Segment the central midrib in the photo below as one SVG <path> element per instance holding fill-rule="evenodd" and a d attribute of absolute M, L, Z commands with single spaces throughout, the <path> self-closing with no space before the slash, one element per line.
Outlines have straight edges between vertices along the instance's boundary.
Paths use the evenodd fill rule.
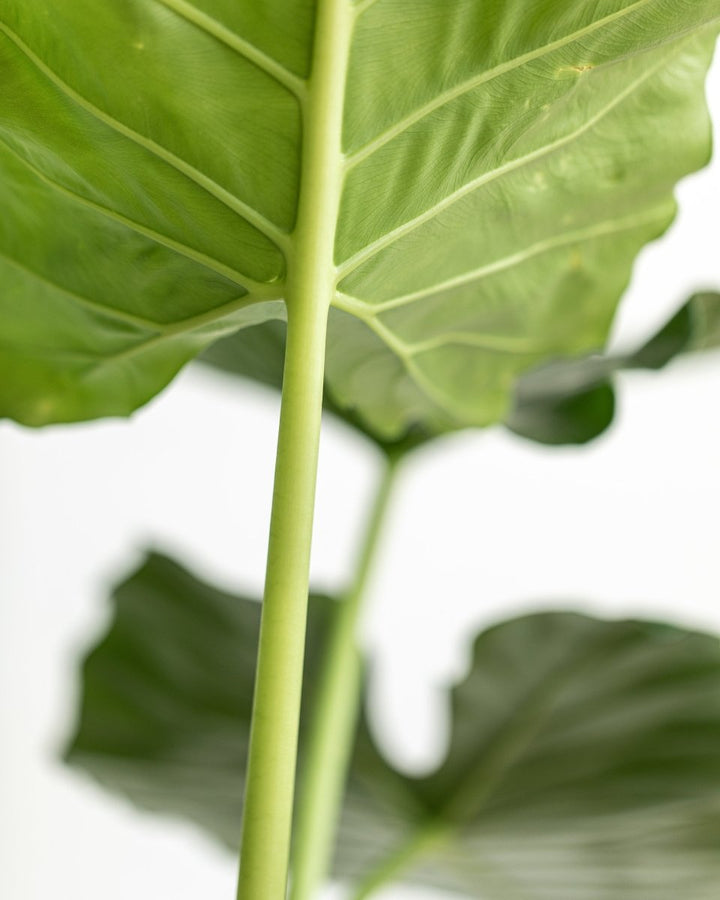
<path fill-rule="evenodd" d="M 336 287 L 337 273 L 334 261 L 334 246 L 344 178 L 344 156 L 342 152 L 342 133 L 346 82 L 351 40 L 356 14 L 348 0 L 319 0 L 314 41 L 312 68 L 306 96 L 302 102 L 303 126 L 301 172 L 297 219 L 288 255 L 287 304 L 289 317 L 297 304 L 317 304 L 326 320 Z"/>
<path fill-rule="evenodd" d="M 245 792 L 245 805 L 237 897 L 242 900 L 280 900 L 286 896 L 289 862 L 307 607 L 307 595 L 321 419 L 327 321 L 337 279 L 334 263 L 334 243 L 342 186 L 343 160 L 341 146 L 345 84 L 354 15 L 348 0 L 318 0 L 310 77 L 306 96 L 301 101 L 303 128 L 297 222 L 287 252 L 287 332 L 275 476 Z"/>

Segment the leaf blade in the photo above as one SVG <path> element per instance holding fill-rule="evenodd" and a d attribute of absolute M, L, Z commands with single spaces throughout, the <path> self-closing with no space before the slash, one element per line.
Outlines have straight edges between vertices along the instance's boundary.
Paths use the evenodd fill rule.
<path fill-rule="evenodd" d="M 327 382 L 334 404 L 389 446 L 411 434 L 429 435 L 503 420 L 517 376 L 551 358 L 576 355 L 601 346 L 638 249 L 666 229 L 674 213 L 672 189 L 678 179 L 707 161 L 710 133 L 701 89 L 720 17 L 718 0 L 685 0 L 670 7 L 664 0 L 605 0 L 591 8 L 560 0 L 543 0 L 528 11 L 527 4 L 453 0 L 440 16 L 436 3 L 420 0 L 410 23 L 400 0 L 357 5 L 344 114 L 346 177 L 335 242 L 338 291 L 331 319 Z M 196 316 L 220 307 L 213 288 L 184 282 L 188 259 L 257 303 L 253 322 L 278 315 L 265 301 L 281 299 L 296 256 L 294 226 L 300 182 L 303 111 L 308 98 L 314 2 L 270 0 L 240 7 L 225 0 L 132 0 L 124 7 L 73 0 L 59 12 L 44 0 L 30 9 L 8 0 L 0 13 L 0 53 L 8 81 L 0 105 L 0 198 L 8 212 L 0 237 L 0 252 L 76 294 L 152 322 L 194 305 Z M 28 371 L 20 356 L 37 358 L 14 399 L 4 400 L 5 413 L 33 423 L 103 415 L 128 412 L 162 387 L 193 354 L 207 348 L 215 334 L 203 332 L 192 344 L 174 335 L 175 352 L 129 361 L 117 378 L 125 383 L 123 404 L 115 399 L 111 378 L 88 394 L 80 372 L 67 364 L 84 342 L 105 348 L 97 323 L 76 321 L 75 334 L 60 329 L 54 343 L 29 315 L 22 341 L 5 340 L 2 367 L 10 374 Z M 41 306 L 32 285 L 15 285 L 0 310 L 11 334 L 24 309 Z M 103 216 L 115 239 L 102 241 L 112 263 L 99 262 L 91 226 Z M 132 269 L 135 297 L 107 289 L 109 272 L 119 284 Z M 57 207 L 54 218 L 27 217 L 34 204 Z M 64 301 L 45 299 L 46 315 L 58 322 Z M 153 258 L 161 255 L 171 274 L 162 288 Z M 77 222 L 73 241 L 61 233 L 70 216 Z M 229 316 L 220 333 L 249 324 Z M 40 266 L 25 244 L 41 242 Z M 121 244 L 137 248 L 130 262 Z M 377 371 L 362 361 L 367 350 Z"/>

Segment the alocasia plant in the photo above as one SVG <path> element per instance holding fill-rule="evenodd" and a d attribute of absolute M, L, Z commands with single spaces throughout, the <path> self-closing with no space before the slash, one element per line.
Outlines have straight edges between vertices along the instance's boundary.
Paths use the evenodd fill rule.
<path fill-rule="evenodd" d="M 503 422 L 542 438 L 535 424 L 518 424 L 513 397 L 524 403 L 521 375 L 561 357 L 578 357 L 601 347 L 637 251 L 672 221 L 676 180 L 706 162 L 711 142 L 702 85 L 720 23 L 720 0 L 536 0 L 357 0 L 64 0 L 0 0 L 0 273 L 0 414 L 34 425 L 129 413 L 162 389 L 179 368 L 222 336 L 275 319 L 287 318 L 281 423 L 246 793 L 239 894 L 242 900 L 281 900 L 286 891 L 319 424 L 324 382 L 331 402 L 398 454 L 415 441 L 452 429 Z M 304 807 L 312 812 L 301 828 L 299 894 L 309 895 L 322 873 L 361 680 L 352 629 L 365 563 L 351 601 L 341 604 L 333 649 L 329 654 Z M 557 389 L 547 382 L 534 398 L 552 412 Z M 328 721 L 338 720 L 337 753 L 328 753 Z"/>

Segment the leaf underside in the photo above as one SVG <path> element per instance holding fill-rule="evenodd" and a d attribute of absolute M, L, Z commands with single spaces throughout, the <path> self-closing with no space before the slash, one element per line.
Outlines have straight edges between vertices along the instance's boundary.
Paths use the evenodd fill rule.
<path fill-rule="evenodd" d="M 720 17 L 720 0 L 604 0 L 587 5 L 568 0 L 415 1 L 410 17 L 404 0 L 359 2 L 349 60 L 342 142 L 346 174 L 335 240 L 336 288 L 329 324 L 327 380 L 335 403 L 390 443 L 416 428 L 427 434 L 504 419 L 517 375 L 548 360 L 601 347 L 637 250 L 666 229 L 674 214 L 673 188 L 678 179 L 707 162 L 711 137 L 702 88 Z M 0 413 L 31 425 L 129 413 L 158 392 L 184 364 L 222 335 L 284 315 L 284 286 L 294 267 L 294 231 L 314 17 L 313 0 L 196 0 L 70 0 L 0 1 L 0 205 Z"/>
<path fill-rule="evenodd" d="M 523 616 L 485 631 L 476 639 L 468 674 L 451 692 L 452 720 L 448 756 L 435 774 L 417 779 L 398 774 L 380 755 L 364 722 L 360 726 L 338 840 L 335 873 L 342 880 L 360 881 L 392 859 L 406 858 L 393 872 L 403 882 L 436 886 L 486 900 L 676 900 L 711 900 L 716 894 L 720 865 L 720 649 L 716 638 L 654 623 L 604 621 L 564 611 Z M 144 808 L 187 817 L 235 849 L 240 826 L 242 786 L 259 616 L 257 602 L 217 592 L 166 558 L 152 554 L 142 568 L 116 591 L 113 626 L 85 663 L 81 720 L 69 754 L 69 760 Z M 331 600 L 315 597 L 311 605 L 304 720 L 311 705 Z M 420 853 L 407 853 L 429 829 L 441 834 Z"/>

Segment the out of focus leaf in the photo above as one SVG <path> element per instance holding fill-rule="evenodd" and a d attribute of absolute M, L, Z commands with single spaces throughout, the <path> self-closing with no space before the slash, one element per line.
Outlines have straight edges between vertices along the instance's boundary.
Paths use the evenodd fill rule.
<path fill-rule="evenodd" d="M 375 837 L 369 814 L 364 839 L 339 845 L 338 871 L 358 875 L 368 888 L 391 876 L 409 884 L 430 885 L 485 900 L 619 900 L 712 900 L 720 878 L 720 646 L 716 637 L 651 623 L 605 621 L 565 612 L 535 614 L 500 624 L 476 638 L 468 676 L 451 691 L 452 720 L 449 753 L 439 770 L 424 779 L 401 779 L 387 795 L 401 798 L 392 808 L 377 807 L 377 823 L 406 819 L 405 835 L 392 849 Z"/>
<path fill-rule="evenodd" d="M 720 293 L 704 292 L 693 295 L 673 317 L 650 339 L 633 353 L 610 355 L 595 354 L 582 358 L 555 361 L 521 377 L 516 384 L 514 407 L 505 423 L 512 431 L 531 440 L 547 444 L 584 444 L 601 435 L 613 421 L 615 406 L 613 379 L 618 372 L 636 369 L 661 369 L 679 355 L 720 347 Z"/>
<path fill-rule="evenodd" d="M 337 877 L 372 885 L 392 877 L 406 883 L 431 885 L 490 900 L 714 900 L 720 875 L 720 644 L 715 637 L 654 623 L 602 621 L 575 613 L 533 613 L 488 629 L 475 640 L 469 674 L 451 691 L 452 723 L 449 751 L 442 767 L 426 778 L 410 778 L 395 771 L 377 751 L 365 723 L 361 721 L 338 840 L 335 868 Z M 164 557 L 153 557 L 116 592 L 113 627 L 85 663 L 82 714 L 68 757 L 107 786 L 146 808 L 183 815 L 233 847 L 237 844 L 259 605 L 215 591 Z M 315 597 L 311 614 L 304 715 L 311 704 L 326 622 L 334 601 Z"/>
<path fill-rule="evenodd" d="M 68 752 L 68 759 L 145 808 L 188 817 L 232 846 L 238 843 L 243 783 L 247 754 L 261 605 L 253 599 L 228 594 L 206 585 L 166 556 L 151 554 L 141 568 L 114 591 L 111 630 L 85 660 L 83 671 L 83 702 L 77 733 Z M 317 665 L 333 600 L 315 594 L 310 601 L 306 658 L 305 703 L 312 701 Z"/>

